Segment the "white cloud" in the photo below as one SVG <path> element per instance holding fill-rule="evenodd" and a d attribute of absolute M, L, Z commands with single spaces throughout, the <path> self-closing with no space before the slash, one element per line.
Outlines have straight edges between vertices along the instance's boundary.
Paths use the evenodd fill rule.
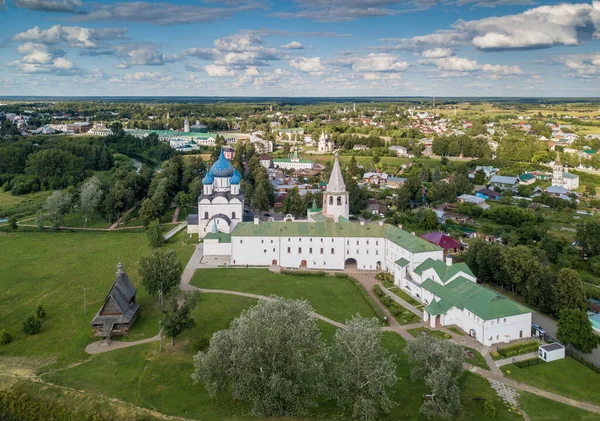
<path fill-rule="evenodd" d="M 27 42 L 17 47 L 18 52 L 24 56 L 19 60 L 23 63 L 38 64 L 47 64 L 53 61 L 53 54 L 50 53 L 48 47 L 45 45 L 37 43 Z"/>
<path fill-rule="evenodd" d="M 12 39 L 16 41 L 30 41 L 45 44 L 56 44 L 64 42 L 73 47 L 88 48 L 96 48 L 101 41 L 127 38 L 127 28 L 106 28 L 96 29 L 73 26 L 55 25 L 47 29 L 41 29 L 38 25 L 26 31 L 16 34 Z"/>
<path fill-rule="evenodd" d="M 321 58 L 319 57 L 308 58 L 304 57 L 300 57 L 296 59 L 288 60 L 288 64 L 292 67 L 303 72 L 308 73 L 313 76 L 317 76 L 323 74 L 325 68 L 321 62 Z"/>
<path fill-rule="evenodd" d="M 446 48 L 436 47 L 438 48 L 429 49 L 422 52 L 422 56 L 426 58 L 439 58 L 448 57 L 453 55 L 453 52 L 451 48 Z"/>
<path fill-rule="evenodd" d="M 52 12 L 75 13 L 82 4 L 81 0 L 12 0 L 12 6 L 19 8 L 41 11 Z"/>
<path fill-rule="evenodd" d="M 483 51 L 521 49 L 531 49 L 546 48 L 558 45 L 564 45 L 568 46 L 579 45 L 587 39 L 600 36 L 600 1 L 594 0 L 592 4 L 562 4 L 547 6 L 542 6 L 528 10 L 520 14 L 492 17 L 469 21 L 459 21 L 452 25 L 452 29 L 438 31 L 432 34 L 401 39 L 383 39 L 392 44 L 381 48 L 408 48 L 447 47 L 470 42 L 475 47 Z"/>
<path fill-rule="evenodd" d="M 53 62 L 55 68 L 65 70 L 74 68 L 73 67 L 73 62 L 70 61 L 61 57 L 57 57 Z"/>
<path fill-rule="evenodd" d="M 585 55 L 573 57 L 561 60 L 566 67 L 572 72 L 571 75 L 582 79 L 600 78 L 600 54 L 593 54 L 589 55 Z"/>
<path fill-rule="evenodd" d="M 212 64 L 204 66 L 204 69 L 209 76 L 214 77 L 220 77 L 235 76 L 235 70 L 227 66 L 217 65 Z"/>
<path fill-rule="evenodd" d="M 381 54 L 372 53 L 366 56 L 353 58 L 352 61 L 352 69 L 358 73 L 389 72 L 401 72 L 406 70 L 409 66 L 408 62 L 398 60 L 398 58 L 390 54 L 381 53 Z"/>
<path fill-rule="evenodd" d="M 518 66 L 514 66 L 494 64 L 480 64 L 475 60 L 462 57 L 452 56 L 448 57 L 424 59 L 419 61 L 420 64 L 435 66 L 438 71 L 438 77 L 462 77 L 475 74 L 486 74 L 490 76 L 498 77 L 522 75 L 524 71 Z"/>
<path fill-rule="evenodd" d="M 304 45 L 297 41 L 291 41 L 291 42 L 281 45 L 280 46 L 281 49 L 298 50 L 306 48 L 304 46 Z"/>

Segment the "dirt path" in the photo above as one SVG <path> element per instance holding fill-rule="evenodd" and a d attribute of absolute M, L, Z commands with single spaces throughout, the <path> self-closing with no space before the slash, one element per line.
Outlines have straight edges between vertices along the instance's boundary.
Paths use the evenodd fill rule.
<path fill-rule="evenodd" d="M 137 345 L 147 343 L 159 341 L 162 337 L 161 332 L 153 337 L 131 342 L 112 341 L 111 343 L 109 340 L 108 344 L 104 341 L 100 341 L 94 342 L 86 346 L 85 352 L 92 355 L 107 352 L 118 349 L 120 349 Z"/>

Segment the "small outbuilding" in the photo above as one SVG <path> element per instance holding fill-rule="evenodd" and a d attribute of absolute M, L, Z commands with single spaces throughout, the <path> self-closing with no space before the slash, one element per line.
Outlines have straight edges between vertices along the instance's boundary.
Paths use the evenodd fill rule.
<path fill-rule="evenodd" d="M 113 335 L 125 334 L 129 331 L 139 312 L 139 306 L 135 301 L 136 289 L 131 282 L 123 268 L 123 264 L 119 262 L 117 266 L 116 278 L 102 306 L 92 321 L 92 327 L 98 336 L 105 338 L 109 338 Z"/>
<path fill-rule="evenodd" d="M 538 349 L 538 357 L 544 361 L 549 362 L 565 358 L 565 347 L 558 343 L 553 343 L 551 344 L 541 345 Z"/>

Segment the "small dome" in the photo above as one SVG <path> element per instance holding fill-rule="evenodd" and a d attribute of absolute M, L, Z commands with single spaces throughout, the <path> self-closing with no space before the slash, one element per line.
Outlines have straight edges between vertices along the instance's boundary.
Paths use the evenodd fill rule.
<path fill-rule="evenodd" d="M 214 180 L 214 179 L 213 175 L 209 172 L 202 180 L 203 185 L 206 185 L 213 184 Z"/>
<path fill-rule="evenodd" d="M 209 171 L 209 175 L 211 175 L 214 177 L 230 177 L 234 174 L 234 169 L 231 163 L 225 158 L 224 153 L 222 148 L 219 159 L 212 165 Z"/>
<path fill-rule="evenodd" d="M 230 184 L 240 184 L 242 177 L 237 170 L 238 169 L 234 169 L 234 172 L 230 180 Z"/>

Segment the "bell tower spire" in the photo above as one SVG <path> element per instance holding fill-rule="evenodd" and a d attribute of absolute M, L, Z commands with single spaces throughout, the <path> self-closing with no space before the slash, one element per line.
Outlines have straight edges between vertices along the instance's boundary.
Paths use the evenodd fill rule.
<path fill-rule="evenodd" d="M 337 222 L 340 216 L 349 219 L 349 195 L 346 188 L 340 166 L 338 154 L 336 152 L 334 163 L 328 185 L 323 198 L 323 215 L 332 218 Z"/>

